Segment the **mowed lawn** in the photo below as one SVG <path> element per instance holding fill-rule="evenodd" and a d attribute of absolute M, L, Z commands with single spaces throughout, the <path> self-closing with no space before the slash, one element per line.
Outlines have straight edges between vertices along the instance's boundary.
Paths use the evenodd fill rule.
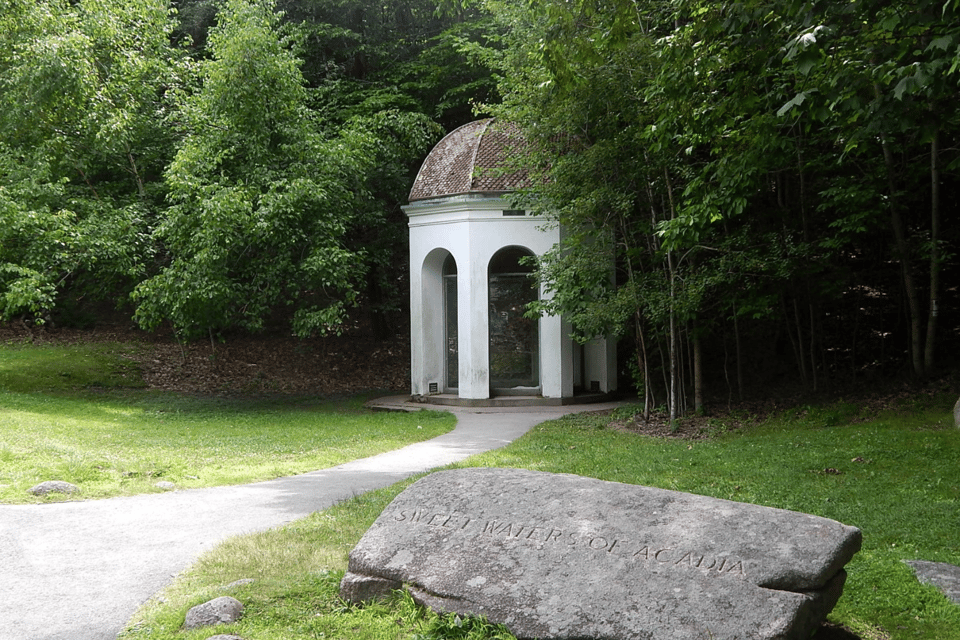
<path fill-rule="evenodd" d="M 905 400 L 880 413 L 865 411 L 855 403 L 800 407 L 779 414 L 759 424 L 730 431 L 720 418 L 711 422 L 709 437 L 693 440 L 650 437 L 611 426 L 628 418 L 633 408 L 625 408 L 612 415 L 581 414 L 544 423 L 505 448 L 476 456 L 455 466 L 513 467 L 575 474 L 626 483 L 658 487 L 800 511 L 834 519 L 863 529 L 863 548 L 847 566 L 848 578 L 841 600 L 829 618 L 834 628 L 821 631 L 814 640 L 960 640 L 960 609 L 934 587 L 919 583 L 903 560 L 922 559 L 960 565 L 960 431 L 952 426 L 950 407 L 955 398 L 948 392 L 932 397 Z M 390 603 L 364 607 L 347 606 L 337 597 L 350 550 L 383 509 L 412 480 L 361 496 L 281 529 L 232 539 L 210 552 L 133 618 L 124 640 L 202 640 L 211 632 L 184 632 L 181 627 L 188 608 L 228 592 L 247 606 L 242 620 L 216 631 L 265 640 L 300 638 L 434 639 L 467 638 L 474 640 L 510 637 L 500 627 L 436 615 L 414 606 L 402 594 Z M 247 577 L 255 582 L 224 592 L 225 585 Z"/>
<path fill-rule="evenodd" d="M 443 412 L 390 413 L 365 410 L 362 399 L 329 400 L 309 397 L 222 398 L 190 396 L 145 389 L 131 355 L 136 346 L 112 344 L 41 346 L 10 344 L 0 346 L 0 503 L 18 503 L 70 499 L 87 499 L 160 491 L 156 483 L 166 480 L 180 487 L 203 487 L 250 482 L 326 468 L 437 436 L 454 428 L 454 417 Z M 81 492 L 72 496 L 54 494 L 38 499 L 26 491 L 44 480 L 63 480 L 77 485 Z"/>
<path fill-rule="evenodd" d="M 696 441 L 653 439 L 609 428 L 609 417 L 573 416 L 542 426 L 507 449 L 488 453 L 473 462 L 488 466 L 518 466 L 552 472 L 571 473 L 633 484 L 647 485 L 814 514 L 861 528 L 864 546 L 849 565 L 845 592 L 830 618 L 857 631 L 864 640 L 893 638 L 960 639 L 960 608 L 931 586 L 920 584 L 904 561 L 920 559 L 960 565 L 960 429 L 954 428 L 950 408 L 956 397 L 951 393 L 920 401 L 908 400 L 878 415 L 870 415 L 851 403 L 795 408 L 754 426 Z"/>
<path fill-rule="evenodd" d="M 960 431 L 953 426 L 950 410 L 957 390 L 948 385 L 937 394 L 904 398 L 878 413 L 852 402 L 796 407 L 748 427 L 731 430 L 721 417 L 711 421 L 705 438 L 693 440 L 652 437 L 614 427 L 630 418 L 629 406 L 611 415 L 582 414 L 545 423 L 505 448 L 471 458 L 457 466 L 518 467 L 677 490 L 810 513 L 862 528 L 864 547 L 851 561 L 844 594 L 830 618 L 862 640 L 960 640 L 960 609 L 933 587 L 919 583 L 903 560 L 923 559 L 960 565 Z M 207 486 L 261 479 L 320 468 L 431 437 L 452 428 L 453 418 L 443 413 L 386 414 L 367 411 L 359 399 L 197 397 L 144 390 L 126 345 L 82 345 L 66 347 L 0 346 L 0 500 L 9 503 L 38 501 L 25 491 L 41 479 L 61 479 L 79 484 L 83 498 L 156 491 L 155 482 L 166 479 L 180 486 Z M 232 539 L 212 550 L 134 617 L 124 638 L 195 640 L 208 637 L 211 631 L 185 632 L 181 628 L 187 608 L 223 593 L 224 585 L 248 577 L 255 581 L 230 592 L 247 605 L 242 621 L 216 631 L 265 640 L 295 638 L 504 638 L 509 634 L 491 625 L 437 617 L 400 596 L 390 603 L 369 607 L 345 606 L 337 596 L 349 551 L 388 502 L 412 480 L 353 499 L 285 527 Z"/>

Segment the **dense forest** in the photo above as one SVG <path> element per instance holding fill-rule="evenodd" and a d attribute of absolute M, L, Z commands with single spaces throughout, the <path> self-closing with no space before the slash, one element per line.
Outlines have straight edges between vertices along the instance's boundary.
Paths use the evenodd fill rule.
<path fill-rule="evenodd" d="M 453 8 L 441 10 L 430 0 L 414 0 L 382 6 L 360 1 L 289 2 L 124 0 L 56 1 L 10 0 L 0 15 L 0 305 L 2 317 L 59 318 L 64 323 L 81 311 L 77 306 L 100 297 L 133 309 L 138 323 L 148 330 L 167 322 L 186 339 L 234 329 L 257 330 L 277 312 L 291 319 L 298 335 L 336 331 L 350 307 L 362 301 L 381 320 L 404 299 L 396 284 L 396 265 L 403 262 L 405 233 L 399 208 L 410 186 L 410 175 L 445 128 L 471 117 L 470 101 L 495 91 L 491 72 L 472 64 L 456 45 L 478 25 Z"/>
<path fill-rule="evenodd" d="M 703 0 L 521 0 L 4 0 L 0 20 L 0 318 L 80 324 L 105 300 L 117 305 L 147 331 L 170 326 L 182 339 L 261 331 L 282 319 L 301 338 L 337 332 L 352 308 L 363 308 L 381 337 L 402 331 L 406 300 L 405 198 L 421 160 L 446 131 L 487 114 L 518 123 L 530 144 L 520 162 L 536 176 L 516 205 L 557 216 L 569 233 L 537 267 L 552 295 L 529 313 L 564 313 L 582 338 L 613 332 L 620 337 L 625 378 L 651 406 L 667 406 L 672 417 L 703 408 L 705 394 L 740 397 L 748 390 L 788 379 L 813 391 L 841 380 L 933 375 L 960 352 L 960 272 L 955 254 L 960 233 L 960 0 L 910 2 L 762 0 L 720 4 Z M 618 268 L 614 282 L 605 268 L 612 256 Z"/>

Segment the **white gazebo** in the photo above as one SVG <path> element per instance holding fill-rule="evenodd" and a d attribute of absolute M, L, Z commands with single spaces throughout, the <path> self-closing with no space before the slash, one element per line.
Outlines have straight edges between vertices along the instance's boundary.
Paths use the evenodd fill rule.
<path fill-rule="evenodd" d="M 562 231 L 556 223 L 527 211 L 511 209 L 507 196 L 527 183 L 527 173 L 510 168 L 509 159 L 522 151 L 523 142 L 517 128 L 492 119 L 473 122 L 456 129 L 435 146 L 422 165 L 405 206 L 410 232 L 412 393 L 430 402 L 471 405 L 500 404 L 515 402 L 562 404 L 597 399 L 617 390 L 615 343 L 601 338 L 581 346 L 570 338 L 570 327 L 561 317 L 547 316 L 535 320 L 524 317 L 525 305 L 545 294 L 530 276 L 534 268 L 521 258 L 541 255 L 560 241 Z"/>

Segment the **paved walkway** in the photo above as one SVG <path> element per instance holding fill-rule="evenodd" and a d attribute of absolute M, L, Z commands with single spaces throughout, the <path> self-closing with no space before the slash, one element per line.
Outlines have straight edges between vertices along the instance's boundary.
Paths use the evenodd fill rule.
<path fill-rule="evenodd" d="M 502 447 L 541 422 L 569 413 L 610 408 L 613 404 L 515 408 L 470 408 L 404 406 L 403 398 L 388 398 L 378 403 L 383 409 L 439 408 L 454 412 L 458 420 L 455 430 L 435 439 L 330 469 L 248 485 L 210 488 L 93 501 L 0 506 L 0 640 L 113 640 L 136 609 L 203 553 L 228 537 L 272 528 L 324 509 L 344 499 L 465 458 L 478 453 Z"/>

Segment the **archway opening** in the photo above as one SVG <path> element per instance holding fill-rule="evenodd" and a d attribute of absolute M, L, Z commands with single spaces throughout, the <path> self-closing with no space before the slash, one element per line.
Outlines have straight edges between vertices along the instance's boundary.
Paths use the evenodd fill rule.
<path fill-rule="evenodd" d="M 488 266 L 489 308 L 489 358 L 491 390 L 497 394 L 540 394 L 540 353 L 539 320 L 524 317 L 528 305 L 538 299 L 539 288 L 533 274 L 535 268 L 521 259 L 535 254 L 525 248 L 513 246 L 502 249 L 493 256 Z"/>
<path fill-rule="evenodd" d="M 452 255 L 448 254 L 443 264 L 442 273 L 442 284 L 444 323 L 444 348 L 445 392 L 456 392 L 459 386 L 458 314 L 457 297 L 458 296 L 457 271 L 456 262 Z"/>

